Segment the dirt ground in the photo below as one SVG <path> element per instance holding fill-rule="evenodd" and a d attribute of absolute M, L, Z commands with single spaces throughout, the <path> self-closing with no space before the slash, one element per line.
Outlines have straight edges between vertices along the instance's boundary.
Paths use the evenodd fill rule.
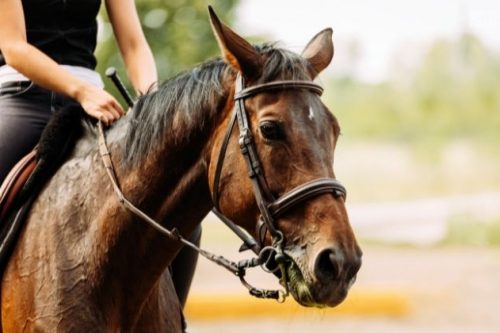
<path fill-rule="evenodd" d="M 262 332 L 285 333 L 306 332 L 350 332 L 362 333 L 366 332 L 399 333 L 427 332 L 440 333 L 500 333 L 500 248 L 448 247 L 387 247 L 362 244 L 364 251 L 364 262 L 353 291 L 362 295 L 364 291 L 385 291 L 399 294 L 408 299 L 410 306 L 408 313 L 402 316 L 386 315 L 355 315 L 324 316 L 319 309 L 317 315 L 305 316 L 299 313 L 292 313 L 284 319 L 242 317 L 231 320 L 215 320 L 206 321 L 189 318 L 189 332 L 198 333 L 232 332 L 249 333 Z M 207 293 L 241 293 L 242 288 L 237 280 L 220 268 L 200 258 L 199 266 L 193 287 L 193 295 Z M 204 245 L 214 250 L 234 254 L 236 246 L 209 240 Z M 256 277 L 259 283 L 265 284 L 272 282 L 266 277 Z"/>

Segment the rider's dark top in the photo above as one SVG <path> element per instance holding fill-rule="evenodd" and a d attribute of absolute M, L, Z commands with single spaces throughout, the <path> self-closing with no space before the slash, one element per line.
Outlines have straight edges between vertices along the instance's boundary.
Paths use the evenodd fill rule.
<path fill-rule="evenodd" d="M 26 25 L 27 41 L 45 53 L 59 64 L 74 65 L 94 69 L 96 65 L 96 60 L 94 54 L 97 36 L 97 22 L 96 18 L 100 7 L 100 0 L 22 0 Z M 5 65 L 5 61 L 0 52 L 0 66 Z"/>

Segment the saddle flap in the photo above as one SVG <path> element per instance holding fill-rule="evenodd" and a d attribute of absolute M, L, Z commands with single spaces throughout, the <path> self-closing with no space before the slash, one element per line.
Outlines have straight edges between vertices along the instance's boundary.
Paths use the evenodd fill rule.
<path fill-rule="evenodd" d="M 13 204 L 18 194 L 21 190 L 29 177 L 32 173 L 36 166 L 36 148 L 20 160 L 9 173 L 0 188 L 0 223 L 2 223 L 7 216 L 9 211 Z"/>

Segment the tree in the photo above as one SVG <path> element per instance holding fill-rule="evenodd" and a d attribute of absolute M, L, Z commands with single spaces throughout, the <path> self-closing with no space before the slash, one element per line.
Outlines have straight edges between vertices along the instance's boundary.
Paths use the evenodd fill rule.
<path fill-rule="evenodd" d="M 218 49 L 215 38 L 213 37 L 208 18 L 207 1 L 201 0 L 137 0 L 136 4 L 139 15 L 146 37 L 154 55 L 158 69 L 160 81 L 166 79 L 174 74 L 192 67 L 206 59 L 218 55 Z M 110 66 L 116 67 L 119 73 L 125 73 L 122 61 L 118 51 L 117 45 L 112 33 L 112 29 L 105 11 L 101 13 L 102 29 L 97 54 L 99 60 L 98 71 L 104 73 L 105 69 Z M 221 18 L 226 22 L 231 23 L 234 18 L 234 8 L 239 0 L 214 0 L 210 2 Z M 107 89 L 116 94 L 116 92 L 110 83 L 106 82 Z"/>

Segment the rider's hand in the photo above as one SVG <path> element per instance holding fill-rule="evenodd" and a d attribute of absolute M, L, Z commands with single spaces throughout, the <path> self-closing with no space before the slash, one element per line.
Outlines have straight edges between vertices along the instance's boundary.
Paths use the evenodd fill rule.
<path fill-rule="evenodd" d="M 124 113 L 124 112 L 121 106 L 114 97 L 102 89 L 91 85 L 87 85 L 80 89 L 76 97 L 77 101 L 79 102 L 86 113 L 95 118 L 102 121 L 104 124 L 109 125 L 119 119 Z"/>

